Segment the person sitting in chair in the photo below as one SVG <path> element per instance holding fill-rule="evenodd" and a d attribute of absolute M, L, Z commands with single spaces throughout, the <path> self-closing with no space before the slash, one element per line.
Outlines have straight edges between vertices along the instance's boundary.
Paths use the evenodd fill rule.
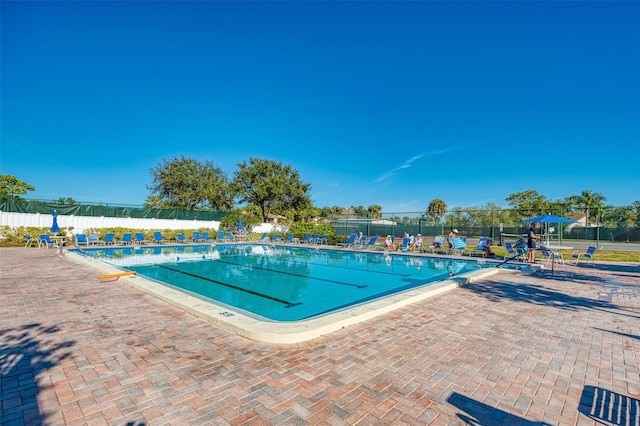
<path fill-rule="evenodd" d="M 416 249 L 418 249 L 422 246 L 423 242 L 423 240 L 421 236 L 421 234 L 416 234 L 418 235 L 414 238 L 413 242 L 410 247 L 410 250 L 413 251 Z"/>
<path fill-rule="evenodd" d="M 495 254 L 492 252 L 491 247 L 494 241 L 490 238 L 481 238 L 479 242 L 479 248 L 483 250 L 485 253 L 487 257 L 495 257 Z"/>
<path fill-rule="evenodd" d="M 453 248 L 453 243 L 452 239 L 458 236 L 458 231 L 455 227 L 448 235 L 447 240 L 449 248 Z"/>
<path fill-rule="evenodd" d="M 396 249 L 396 248 L 391 237 L 391 235 L 388 235 L 385 241 L 385 245 L 388 251 L 395 251 Z"/>

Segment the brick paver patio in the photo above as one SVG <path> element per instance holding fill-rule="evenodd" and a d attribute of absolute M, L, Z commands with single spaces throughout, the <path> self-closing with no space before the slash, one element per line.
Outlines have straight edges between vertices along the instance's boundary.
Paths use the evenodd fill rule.
<path fill-rule="evenodd" d="M 0 248 L 0 425 L 234 425 L 247 424 L 336 425 L 544 425 L 640 424 L 640 266 L 636 264 L 598 264 L 594 266 L 567 266 L 529 276 L 498 275 L 308 342 L 292 345 L 263 344 L 239 337 L 117 281 L 99 282 L 96 271 L 70 261 L 55 250 L 28 248 Z"/>

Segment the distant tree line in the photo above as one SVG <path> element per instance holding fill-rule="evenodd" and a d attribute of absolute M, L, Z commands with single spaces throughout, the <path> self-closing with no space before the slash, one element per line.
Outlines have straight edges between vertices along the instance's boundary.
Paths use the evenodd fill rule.
<path fill-rule="evenodd" d="M 314 207 L 310 197 L 311 185 L 303 181 L 298 171 L 286 164 L 266 159 L 254 158 L 238 163 L 232 177 L 227 176 L 222 169 L 210 161 L 199 161 L 193 158 L 181 156 L 163 160 L 150 170 L 153 182 L 146 188 L 151 192 L 143 204 L 148 208 L 183 208 L 193 210 L 209 210 L 230 211 L 229 215 L 223 219 L 223 226 L 235 223 L 240 215 L 247 226 L 277 218 L 283 223 L 322 221 L 332 217 L 344 216 L 377 219 L 383 218 L 383 213 L 381 205 L 340 207 Z M 640 215 L 640 199 L 627 206 L 608 206 L 604 195 L 586 190 L 559 200 L 550 200 L 533 189 L 507 195 L 505 200 L 509 205 L 508 210 L 493 204 L 476 207 L 450 207 L 441 199 L 432 200 L 424 213 L 415 217 L 387 216 L 391 220 L 401 223 L 414 223 L 418 221 L 427 221 L 435 224 L 444 223 L 466 224 L 493 223 L 512 223 L 522 219 L 547 213 L 566 215 L 580 212 L 585 214 L 588 222 L 596 222 L 605 226 L 623 226 L 630 229 L 637 227 Z M 19 200 L 30 191 L 36 190 L 33 186 L 12 176 L 0 174 L 0 201 Z M 73 198 L 61 198 L 57 201 L 64 204 L 74 204 Z"/>

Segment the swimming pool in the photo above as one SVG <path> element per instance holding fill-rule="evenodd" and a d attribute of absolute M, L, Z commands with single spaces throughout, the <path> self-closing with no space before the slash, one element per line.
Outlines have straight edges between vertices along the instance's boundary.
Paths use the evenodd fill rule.
<path fill-rule="evenodd" d="M 126 284 L 234 334 L 261 342 L 289 344 L 305 342 L 394 311 L 410 304 L 423 303 L 426 299 L 498 273 L 531 273 L 537 268 L 529 264 L 501 268 L 486 267 L 497 263 L 482 259 L 465 262 L 446 256 L 388 254 L 376 252 L 297 246 L 221 244 L 215 245 L 144 246 L 119 248 L 84 248 L 67 250 L 75 255 L 68 259 L 106 274 L 110 274 L 142 268 L 140 274 L 123 277 L 112 285 Z M 302 283 L 295 290 L 289 287 L 287 295 L 276 310 L 292 311 L 302 306 L 291 306 L 297 301 L 287 296 L 307 293 L 318 284 L 310 272 L 322 268 L 332 271 L 332 277 L 324 276 L 325 299 L 337 298 L 337 289 L 350 289 L 354 304 L 334 303 L 332 310 L 317 308 L 314 313 L 297 314 L 302 320 L 276 320 L 251 312 L 245 308 L 257 304 L 251 296 L 249 306 L 237 307 L 231 303 L 245 298 L 244 291 L 231 291 L 230 287 L 222 286 L 234 295 L 234 300 L 220 301 L 193 293 L 144 274 L 155 265 L 161 270 L 176 269 L 186 276 L 201 265 L 188 265 L 201 262 L 231 264 L 231 269 L 209 278 L 227 283 L 227 278 L 241 277 L 254 288 L 260 281 L 252 264 L 281 268 L 270 272 L 274 276 L 299 274 Z M 382 282 L 395 275 L 402 282 L 393 289 L 377 287 L 379 283 L 372 279 L 360 282 L 345 281 L 354 269 L 360 274 L 374 273 L 377 269 Z M 274 280 L 275 284 L 260 286 L 260 293 L 282 286 L 283 280 Z M 374 284 L 378 291 L 369 295 L 357 290 L 374 291 Z M 211 288 L 215 283 L 197 278 Z M 356 285 L 329 284 L 330 280 Z M 470 272 L 465 272 L 461 265 L 470 266 Z M 433 275 L 428 275 L 427 269 L 438 271 Z M 203 275 L 199 270 L 192 275 Z"/>
<path fill-rule="evenodd" d="M 329 313 L 417 287 L 444 280 L 455 275 L 479 269 L 484 266 L 474 261 L 426 258 L 422 257 L 286 246 L 233 244 L 212 246 L 164 246 L 135 248 L 90 248 L 81 250 L 87 255 L 197 296 L 201 298 L 219 302 L 258 316 L 277 321 L 298 321 Z"/>

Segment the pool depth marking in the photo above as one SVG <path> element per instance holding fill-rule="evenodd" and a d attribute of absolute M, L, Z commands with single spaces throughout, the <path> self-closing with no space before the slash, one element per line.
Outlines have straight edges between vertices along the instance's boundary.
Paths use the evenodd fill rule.
<path fill-rule="evenodd" d="M 234 262 L 230 262 L 225 260 L 221 257 L 220 259 L 214 260 L 220 262 L 231 265 L 247 267 L 253 269 L 257 269 L 266 271 L 271 272 L 300 277 L 308 279 L 312 279 L 318 281 L 322 281 L 341 285 L 353 287 L 360 289 L 368 287 L 367 285 L 359 285 L 345 282 L 314 277 L 310 277 L 303 274 L 299 274 L 283 271 L 251 265 L 245 265 L 240 263 Z M 358 270 L 357 267 L 353 269 Z"/>
<path fill-rule="evenodd" d="M 288 308 L 294 306 L 301 305 L 302 302 L 294 303 L 281 299 L 262 293 L 261 293 L 226 283 L 195 274 L 183 271 L 160 264 L 156 265 L 161 268 L 167 269 L 174 272 L 186 275 L 196 278 L 204 280 L 238 290 L 244 292 L 275 301 L 284 304 Z"/>

